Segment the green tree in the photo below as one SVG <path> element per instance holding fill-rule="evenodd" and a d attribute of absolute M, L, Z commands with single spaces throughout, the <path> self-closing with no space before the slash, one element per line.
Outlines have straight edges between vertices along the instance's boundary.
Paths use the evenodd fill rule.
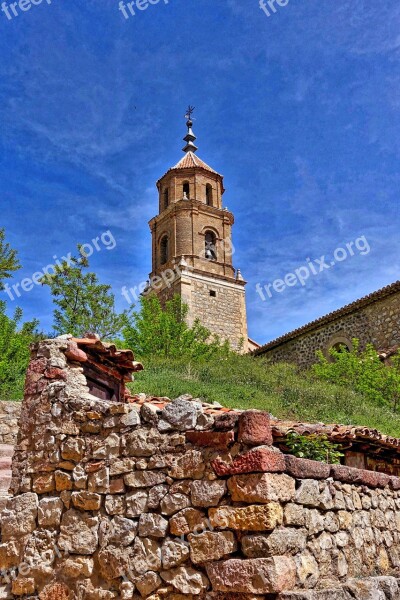
<path fill-rule="evenodd" d="M 222 344 L 217 336 L 212 336 L 209 330 L 196 320 L 191 328 L 187 323 L 186 319 L 188 312 L 188 307 L 182 301 L 180 295 L 175 295 L 172 299 L 166 302 L 164 308 L 157 296 L 142 297 L 140 301 L 140 311 L 133 313 L 129 323 L 123 330 L 124 340 L 127 346 L 133 350 L 139 357 L 156 357 L 194 359 L 209 357 L 219 352 L 230 353 L 228 344 Z"/>
<path fill-rule="evenodd" d="M 339 450 L 341 450 L 340 446 L 331 442 L 326 435 L 302 435 L 294 431 L 289 431 L 286 438 L 286 444 L 293 455 L 299 458 L 302 458 L 324 462 L 331 464 L 340 464 L 341 458 L 345 455 Z"/>
<path fill-rule="evenodd" d="M 18 260 L 17 255 L 17 251 L 11 248 L 9 244 L 5 240 L 5 230 L 0 228 L 0 290 L 4 290 L 4 280 L 12 277 L 12 275 L 15 271 L 19 270 L 21 266 Z"/>
<path fill-rule="evenodd" d="M 48 285 L 53 298 L 53 302 L 57 307 L 54 311 L 54 329 L 56 333 L 61 334 L 70 333 L 76 336 L 81 336 L 88 332 L 96 333 L 102 338 L 108 339 L 118 337 L 122 329 L 127 323 L 129 311 L 118 314 L 115 309 L 115 298 L 110 285 L 100 283 L 96 274 L 92 272 L 83 272 L 89 267 L 89 263 L 80 246 L 78 246 L 79 256 L 64 262 L 55 268 L 55 272 L 44 276 L 41 281 L 43 285 Z"/>
<path fill-rule="evenodd" d="M 312 370 L 318 377 L 326 381 L 344 386 L 362 394 L 378 404 L 390 406 L 394 410 L 398 409 L 400 397 L 400 353 L 393 358 L 391 366 L 384 365 L 372 344 L 366 346 L 365 350 L 361 351 L 358 339 L 353 339 L 353 349 L 349 352 L 332 349 L 330 353 L 331 361 L 320 352 L 316 353 L 320 362 L 313 365 Z"/>
<path fill-rule="evenodd" d="M 5 400 L 17 400 L 22 398 L 23 394 L 25 375 L 29 360 L 30 353 L 29 348 L 30 344 L 38 338 L 37 329 L 38 321 L 35 320 L 21 324 L 22 318 L 22 313 L 21 309 L 17 308 L 12 318 L 8 317 L 5 312 L 5 303 L 0 301 L 0 399 Z"/>

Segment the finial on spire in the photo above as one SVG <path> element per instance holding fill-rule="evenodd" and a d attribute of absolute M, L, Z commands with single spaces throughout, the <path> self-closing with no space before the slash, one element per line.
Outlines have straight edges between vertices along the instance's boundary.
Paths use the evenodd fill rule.
<path fill-rule="evenodd" d="M 192 115 L 195 109 L 196 108 L 190 105 L 189 106 L 186 112 L 185 117 L 187 120 L 186 124 L 188 129 L 187 135 L 183 138 L 186 142 L 186 146 L 182 150 L 187 153 L 191 152 L 195 153 L 198 148 L 194 143 L 196 139 L 196 137 L 193 132 L 192 129 L 193 124 Z"/>

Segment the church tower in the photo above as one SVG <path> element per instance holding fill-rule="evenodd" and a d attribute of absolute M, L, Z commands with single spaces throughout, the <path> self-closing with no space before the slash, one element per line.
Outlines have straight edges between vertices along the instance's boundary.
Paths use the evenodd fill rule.
<path fill-rule="evenodd" d="M 187 134 L 184 139 L 186 143 L 182 159 L 162 176 L 157 183 L 159 198 L 159 213 L 149 223 L 152 236 L 152 272 L 150 276 L 151 287 L 163 302 L 178 293 L 189 307 L 188 320 L 190 326 L 197 317 L 204 326 L 223 340 L 227 339 L 234 349 L 248 351 L 248 339 L 245 294 L 245 282 L 239 270 L 235 270 L 232 263 L 234 251 L 231 239 L 231 230 L 234 223 L 234 215 L 223 207 L 222 199 L 224 192 L 223 177 L 197 156 L 196 137 L 193 132 L 191 116 L 193 108 L 189 108 L 187 116 Z"/>

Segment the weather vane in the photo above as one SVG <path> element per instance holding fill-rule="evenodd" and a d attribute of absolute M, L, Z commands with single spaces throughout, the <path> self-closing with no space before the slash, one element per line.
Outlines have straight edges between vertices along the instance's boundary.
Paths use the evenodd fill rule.
<path fill-rule="evenodd" d="M 185 118 L 190 119 L 191 119 L 193 113 L 195 109 L 195 107 L 190 105 L 189 106 L 186 112 Z"/>

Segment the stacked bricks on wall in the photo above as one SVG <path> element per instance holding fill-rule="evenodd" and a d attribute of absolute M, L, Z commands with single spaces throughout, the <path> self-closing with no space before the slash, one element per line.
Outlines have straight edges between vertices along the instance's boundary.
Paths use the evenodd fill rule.
<path fill-rule="evenodd" d="M 397 576 L 400 568 L 400 479 L 386 474 L 294 458 L 274 447 L 269 414 L 264 412 L 219 410 L 186 396 L 169 403 L 129 397 L 124 387 L 132 372 L 141 368 L 129 351 L 121 352 L 96 340 L 75 340 L 66 338 L 40 342 L 33 348 L 13 465 L 12 496 L 1 516 L 0 570 L 1 574 L 0 599 L 17 598 L 48 600 L 107 600 L 113 598 L 159 600 L 392 600 L 400 598 Z"/>

